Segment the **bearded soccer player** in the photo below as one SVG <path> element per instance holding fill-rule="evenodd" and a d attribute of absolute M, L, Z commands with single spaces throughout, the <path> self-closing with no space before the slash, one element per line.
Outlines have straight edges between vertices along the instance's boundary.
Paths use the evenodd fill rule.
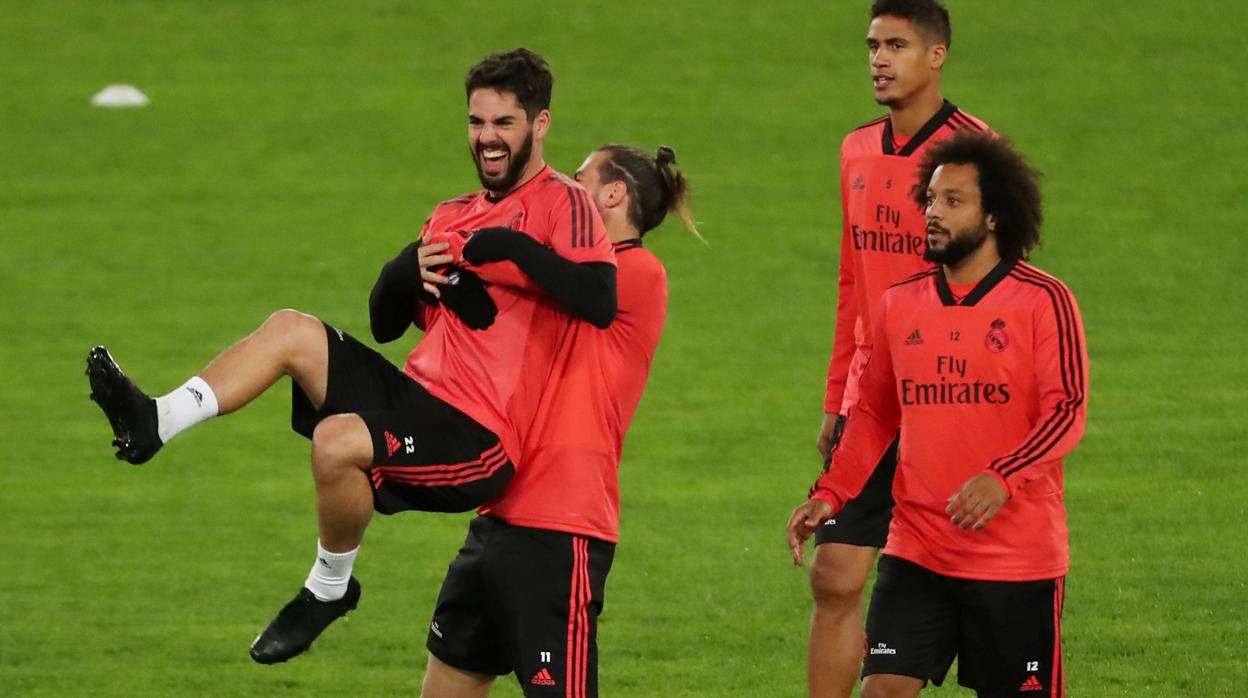
<path fill-rule="evenodd" d="M 618 259 L 618 314 L 605 331 L 578 320 L 565 335 L 551 376 L 518 393 L 512 407 L 517 422 L 529 421 L 516 474 L 501 497 L 481 508 L 456 559 L 452 562 L 438 600 L 428 636 L 429 660 L 421 694 L 430 698 L 474 698 L 487 695 L 496 677 L 513 672 L 526 696 L 597 696 L 597 624 L 619 528 L 618 470 L 625 433 L 641 397 L 664 322 L 667 297 L 666 274 L 658 258 L 642 246 L 643 236 L 663 221 L 668 211 L 677 211 L 691 231 L 697 232 L 685 205 L 687 187 L 683 175 L 674 168 L 675 152 L 663 147 L 654 156 L 632 147 L 608 144 L 592 153 L 576 174 L 601 213 Z M 505 272 L 493 255 L 480 255 L 470 240 L 464 251 L 466 263 L 488 281 Z M 508 231 L 486 230 L 476 235 L 495 238 L 501 247 L 516 245 L 511 257 L 550 254 Z M 560 311 L 547 304 L 551 321 Z"/>
<path fill-rule="evenodd" d="M 929 147 L 960 129 L 984 132 L 988 127 L 942 98 L 940 76 L 951 39 L 948 13 L 937 0 L 877 0 L 872 7 L 867 43 L 875 100 L 890 109 L 888 114 L 847 134 L 841 149 L 842 232 L 836 329 L 826 388 L 823 420 L 816 445 L 825 461 L 843 426 L 843 416 L 858 399 L 858 379 L 872 351 L 870 318 L 884 290 L 893 283 L 931 266 L 924 259 L 923 215 L 908 198 L 919 159 Z M 882 458 L 864 492 L 818 532 L 810 579 L 814 601 L 808 655 L 809 694 L 816 698 L 847 697 L 856 683 L 862 658 L 863 592 L 874 560 L 885 543 L 892 506 L 890 491 L 897 455 L 892 448 Z"/>
<path fill-rule="evenodd" d="M 896 503 L 869 610 L 862 696 L 869 698 L 915 697 L 928 680 L 940 685 L 956 654 L 959 683 L 985 696 L 1064 696 L 1060 622 L 1069 554 L 1063 487 L 1063 459 L 1077 445 L 1084 431 L 1088 372 L 1082 319 L 1072 294 L 1062 282 L 1024 262 L 1040 237 L 1041 205 L 1036 174 L 1006 140 L 962 131 L 926 153 L 913 195 L 926 211 L 926 258 L 941 265 L 895 284 L 882 297 L 873 322 L 874 350 L 860 382 L 860 399 L 850 410 L 842 439 L 808 501 L 794 511 L 787 528 L 795 564 L 802 563 L 804 541 L 861 489 L 900 426 L 899 460 L 893 490 Z"/>
<path fill-rule="evenodd" d="M 572 322 L 567 313 L 550 320 L 538 305 L 552 302 L 602 328 L 615 314 L 615 254 L 583 187 L 545 166 L 541 148 L 550 124 L 551 74 L 543 58 L 520 49 L 488 57 L 469 72 L 466 82 L 469 144 L 484 189 L 440 204 L 427 221 L 422 237 L 385 266 L 370 297 L 370 321 L 376 341 L 394 341 L 415 321 L 426 333 L 401 370 L 349 335 L 310 316 L 290 310 L 277 311 L 251 335 L 236 343 L 180 388 L 154 401 L 137 388 L 102 346 L 92 350 L 87 361 L 92 393 L 113 426 L 118 458 L 137 464 L 148 460 L 177 433 L 208 418 L 240 409 L 286 374 L 294 379 L 292 427 L 311 440 L 319 527 L 317 554 L 303 587 L 250 646 L 251 657 L 261 663 L 282 662 L 304 651 L 329 624 L 357 606 L 361 586 L 350 573 L 372 511 L 390 514 L 405 510 L 466 511 L 498 496 L 513 475 L 522 435 L 507 413 L 508 403 L 526 376 L 547 376 L 555 359 L 555 343 L 540 344 Z M 561 256 L 529 275 L 546 296 L 494 284 L 487 288 L 470 271 L 443 269 L 454 258 L 446 252 L 462 231 L 504 225 Z M 481 241 L 480 252 L 490 251 L 489 239 Z M 531 342 L 530 329 L 541 331 Z M 527 259 L 514 260 L 524 270 Z"/>

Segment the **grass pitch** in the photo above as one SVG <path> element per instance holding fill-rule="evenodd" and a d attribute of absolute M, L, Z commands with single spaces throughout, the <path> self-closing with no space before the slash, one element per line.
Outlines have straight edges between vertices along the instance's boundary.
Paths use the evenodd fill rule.
<path fill-rule="evenodd" d="M 548 161 L 569 172 L 599 143 L 672 144 L 696 190 L 695 213 L 712 245 L 706 249 L 670 222 L 650 238 L 672 280 L 669 325 L 625 452 L 623 533 L 601 623 L 602 692 L 619 696 L 800 696 L 810 595 L 803 572 L 789 567 L 780 529 L 818 469 L 813 447 L 832 332 L 838 232 L 837 147 L 845 131 L 881 113 L 871 101 L 863 41 L 868 3 L 488 3 L 0 2 L 0 6 L 0 425 L 0 524 L 5 535 L 0 598 L 0 685 L 8 696 L 416 695 L 423 669 L 425 628 L 442 574 L 462 538 L 467 518 L 412 514 L 374 521 L 358 566 L 365 590 L 362 606 L 292 664 L 261 668 L 246 658 L 247 643 L 304 579 L 314 547 L 315 522 L 306 443 L 289 432 L 283 386 L 240 413 L 188 432 L 142 468 L 112 460 L 107 425 L 88 399 L 82 359 L 91 344 L 106 342 L 141 384 L 158 393 L 175 386 L 278 307 L 298 307 L 367 338 L 366 298 L 379 266 L 412 237 L 435 202 L 477 187 L 464 147 L 462 74 L 485 53 L 524 44 L 546 55 L 557 76 Z M 1242 225 L 1248 213 L 1248 132 L 1242 126 L 1245 5 L 1218 0 L 1183 9 L 1168 3 L 993 2 L 950 0 L 956 37 L 945 77 L 946 96 L 1012 138 L 1046 174 L 1046 244 L 1034 261 L 1072 286 L 1082 305 L 1093 363 L 1088 434 L 1066 467 L 1073 556 L 1065 621 L 1069 690 L 1076 696 L 1234 696 L 1248 680 L 1245 403 L 1248 396 Z M 153 100 L 146 109 L 110 111 L 89 107 L 89 96 L 111 82 L 133 82 Z M 397 362 L 411 345 L 405 340 L 382 349 Z M 519 696 L 514 679 L 502 679 L 495 695 Z M 947 685 L 932 695 L 968 695 Z"/>

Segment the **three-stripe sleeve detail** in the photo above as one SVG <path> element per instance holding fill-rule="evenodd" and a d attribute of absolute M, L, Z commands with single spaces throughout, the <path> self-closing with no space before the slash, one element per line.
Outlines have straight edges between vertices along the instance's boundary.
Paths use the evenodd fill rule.
<path fill-rule="evenodd" d="M 1019 264 L 1010 275 L 1020 282 L 1035 286 L 1045 291 L 1053 307 L 1058 335 L 1058 349 L 1062 384 L 1065 395 L 1045 421 L 1024 444 L 1009 454 L 994 461 L 990 467 L 1006 478 L 1028 466 L 1041 461 L 1051 450 L 1075 425 L 1078 413 L 1086 397 L 1082 348 L 1076 313 L 1070 293 L 1056 279 Z"/>
<path fill-rule="evenodd" d="M 571 247 L 575 248 L 591 246 L 595 243 L 591 205 L 586 193 L 583 189 L 565 184 L 569 198 L 571 213 Z"/>

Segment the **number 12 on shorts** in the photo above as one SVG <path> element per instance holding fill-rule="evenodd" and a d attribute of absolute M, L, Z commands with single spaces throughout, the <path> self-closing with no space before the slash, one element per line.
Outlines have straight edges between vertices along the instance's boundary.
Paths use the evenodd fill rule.
<path fill-rule="evenodd" d="M 1026 664 L 1026 671 L 1034 672 L 1039 671 L 1039 661 L 1027 661 Z"/>

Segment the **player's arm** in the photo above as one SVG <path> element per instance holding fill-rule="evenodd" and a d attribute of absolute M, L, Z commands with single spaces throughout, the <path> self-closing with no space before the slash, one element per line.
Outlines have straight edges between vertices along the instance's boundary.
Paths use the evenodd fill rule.
<path fill-rule="evenodd" d="M 810 491 L 809 500 L 795 510 L 788 523 L 788 542 L 793 555 L 794 564 L 801 565 L 804 558 L 804 543 L 818 527 L 837 512 L 851 499 L 859 494 L 896 435 L 900 422 L 900 407 L 897 400 L 894 371 L 886 337 L 883 311 L 873 324 L 875 329 L 874 350 L 865 368 L 861 381 L 859 402 L 849 410 L 840 442 L 832 449 L 829 460 L 822 474 Z"/>
<path fill-rule="evenodd" d="M 1085 432 L 1088 374 L 1086 344 L 1081 317 L 1073 296 L 1066 288 L 1053 288 L 1053 302 L 1038 310 L 1035 322 L 1034 359 L 1040 407 L 1038 419 L 1024 440 L 1005 455 L 996 459 L 981 473 L 968 480 L 950 499 L 947 509 L 953 523 L 963 528 L 982 529 L 1010 497 L 1029 483 L 1042 476 L 1074 448 Z"/>
<path fill-rule="evenodd" d="M 525 233 L 506 228 L 486 228 L 476 232 L 463 247 L 463 259 L 477 269 L 484 280 L 491 281 L 497 279 L 509 285 L 516 285 L 505 262 L 511 262 L 530 280 L 568 313 L 583 319 L 600 328 L 605 328 L 611 324 L 617 311 L 616 266 L 610 263 L 593 261 L 575 262 L 565 258 Z"/>
<path fill-rule="evenodd" d="M 375 340 L 380 343 L 390 342 L 402 336 L 413 322 L 423 325 L 423 317 L 427 306 L 437 303 L 439 292 L 437 285 L 447 283 L 447 278 L 433 271 L 433 267 L 449 263 L 452 258 L 444 253 L 448 246 L 443 243 L 425 245 L 418 241 L 410 244 L 384 266 L 371 292 L 369 302 L 370 327 Z"/>
<path fill-rule="evenodd" d="M 855 294 L 855 277 L 853 265 L 852 237 L 846 205 L 848 198 L 845 184 L 846 174 L 842 168 L 842 228 L 838 280 L 838 292 L 834 339 L 826 383 L 823 421 L 817 439 L 817 447 L 822 457 L 826 459 L 843 432 L 844 422 L 840 412 L 851 363 L 857 348 L 854 334 L 858 319 L 858 312 Z"/>

